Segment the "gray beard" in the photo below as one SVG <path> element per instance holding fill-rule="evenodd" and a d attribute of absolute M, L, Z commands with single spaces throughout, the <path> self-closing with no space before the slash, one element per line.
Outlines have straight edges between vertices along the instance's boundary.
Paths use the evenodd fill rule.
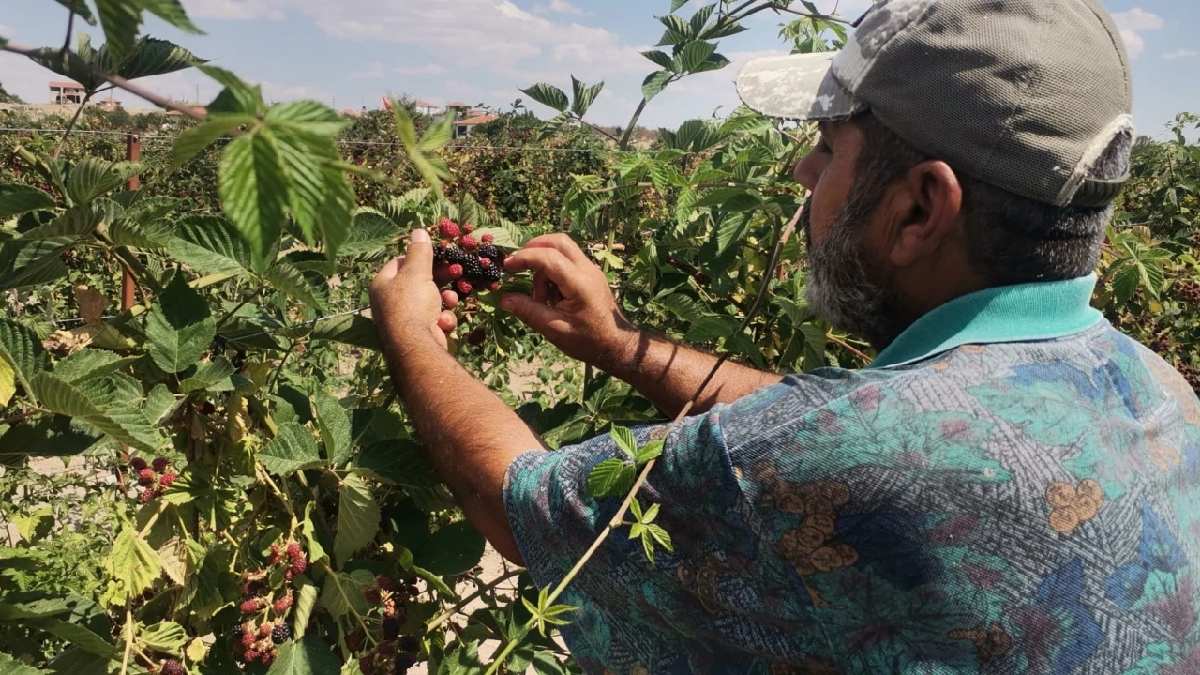
<path fill-rule="evenodd" d="M 851 199 L 838 216 L 825 240 L 816 246 L 812 246 L 808 208 L 800 219 L 807 242 L 808 275 L 806 286 L 806 300 L 816 314 L 836 328 L 866 338 L 876 349 L 884 349 L 908 326 L 902 318 L 900 298 L 886 278 L 878 284 L 869 272 L 862 245 L 862 236 L 869 218 L 879 200 L 864 200 L 856 196 Z M 880 269 L 880 276 L 886 276 L 886 271 Z M 876 201 L 870 205 L 864 201 Z"/>

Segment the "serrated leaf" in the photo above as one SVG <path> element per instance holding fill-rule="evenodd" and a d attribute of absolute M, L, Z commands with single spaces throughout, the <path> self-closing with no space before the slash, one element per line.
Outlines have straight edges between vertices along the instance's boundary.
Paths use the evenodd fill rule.
<path fill-rule="evenodd" d="M 4 407 L 8 405 L 15 393 L 16 387 L 15 371 L 7 360 L 0 359 L 0 407 Z"/>
<path fill-rule="evenodd" d="M 651 460 L 657 458 L 662 455 L 664 449 L 665 443 L 662 439 L 657 439 L 648 442 L 637 450 L 635 462 L 639 467 L 642 466 Z"/>
<path fill-rule="evenodd" d="M 139 169 L 139 165 L 126 162 L 111 162 L 95 157 L 87 157 L 72 164 L 66 174 L 65 186 L 66 194 L 73 204 L 80 205 L 87 203 L 95 198 L 120 186 L 131 176 L 136 175 Z"/>
<path fill-rule="evenodd" d="M 594 85 L 587 85 L 576 78 L 572 75 L 573 96 L 572 101 L 572 111 L 578 118 L 583 118 L 593 103 L 596 98 L 603 89 L 605 83 L 602 81 Z"/>
<path fill-rule="evenodd" d="M 347 239 L 338 250 L 337 255 L 343 257 L 369 256 L 388 253 L 389 245 L 395 242 L 402 233 L 395 223 L 383 214 L 370 210 L 361 210 L 353 215 Z"/>
<path fill-rule="evenodd" d="M 117 58 L 122 58 L 131 50 L 136 36 L 139 32 L 142 19 L 142 7 L 140 1 L 126 0 L 95 0 L 99 20 L 106 39 L 106 44 Z"/>
<path fill-rule="evenodd" d="M 681 17 L 669 14 L 669 15 L 658 17 L 659 21 L 663 24 L 666 30 L 657 44 L 658 46 L 675 45 L 696 37 L 690 33 L 690 27 L 687 21 Z"/>
<path fill-rule="evenodd" d="M 324 310 L 326 303 L 323 294 L 309 280 L 306 276 L 291 264 L 284 262 L 277 262 L 268 269 L 262 276 L 263 280 L 273 287 L 306 306 L 319 310 Z"/>
<path fill-rule="evenodd" d="M 225 357 L 218 357 L 210 361 L 199 364 L 195 374 L 183 380 L 180 384 L 180 392 L 184 394 L 204 390 L 211 392 L 227 392 L 235 389 L 231 377 L 236 369 Z"/>
<path fill-rule="evenodd" d="M 521 91 L 539 103 L 563 113 L 567 109 L 569 102 L 566 94 L 563 90 L 548 83 L 540 82 L 519 91 Z"/>
<path fill-rule="evenodd" d="M 360 453 L 355 460 L 353 465 L 355 469 L 367 472 L 373 477 L 386 482 L 404 486 L 416 487 L 427 486 L 438 479 L 424 458 L 419 446 L 410 441 L 396 440 L 388 440 L 373 443 Z"/>
<path fill-rule="evenodd" d="M 149 649 L 156 651 L 168 653 L 178 653 L 188 641 L 188 635 L 182 625 L 171 621 L 162 621 L 144 628 L 138 635 L 138 640 Z"/>
<path fill-rule="evenodd" d="M 313 392 L 313 406 L 326 457 L 335 465 L 347 460 L 352 449 L 352 431 L 350 417 L 337 398 L 323 391 Z"/>
<path fill-rule="evenodd" d="M 318 467 L 324 463 L 321 457 L 316 443 L 308 429 L 301 425 L 293 423 L 279 425 L 277 435 L 259 451 L 258 459 L 267 470 L 278 475 L 285 475 L 301 469 Z"/>
<path fill-rule="evenodd" d="M 221 84 L 224 88 L 207 108 L 209 114 L 218 113 L 238 114 L 256 117 L 266 111 L 262 96 L 261 87 L 252 86 L 242 80 L 230 71 L 210 65 L 201 65 L 198 69 Z"/>
<path fill-rule="evenodd" d="M 158 448 L 162 440 L 155 429 L 146 423 L 139 408 L 129 406 L 127 401 L 120 401 L 118 407 L 110 409 L 102 404 L 114 404 L 113 399 L 97 402 L 90 400 L 87 394 L 76 385 L 68 383 L 46 372 L 41 372 L 32 379 L 31 384 L 43 408 L 74 419 L 110 436 L 119 441 L 144 451 L 153 452 Z"/>
<path fill-rule="evenodd" d="M 44 630 L 72 644 L 87 653 L 105 658 L 111 658 L 117 655 L 115 646 L 108 642 L 105 638 L 83 625 L 60 620 L 54 620 L 38 625 Z"/>
<path fill-rule="evenodd" d="M 36 402 L 36 395 L 31 386 L 31 381 L 36 374 L 50 368 L 50 361 L 39 340 L 32 330 L 7 318 L 0 318 L 0 360 L 4 361 L 12 369 L 12 374 L 29 396 Z"/>
<path fill-rule="evenodd" d="M 22 458 L 28 456 L 67 456 L 81 453 L 95 443 L 101 437 L 87 433 L 72 423 L 68 417 L 60 415 L 44 415 L 32 423 L 12 425 L 0 436 L 0 464 L 7 463 L 6 458 Z"/>
<path fill-rule="evenodd" d="M 295 582 L 296 587 L 295 598 L 292 620 L 292 630 L 294 638 L 298 640 L 303 638 L 307 630 L 309 619 L 318 599 L 318 588 L 305 576 L 301 576 Z"/>
<path fill-rule="evenodd" d="M 632 430 L 627 427 L 617 425 L 613 425 L 610 431 L 610 436 L 621 450 L 630 458 L 634 458 L 637 450 L 637 442 Z"/>
<path fill-rule="evenodd" d="M 182 273 L 176 273 L 171 281 L 159 296 L 146 321 L 147 352 L 155 363 L 167 373 L 175 373 L 194 365 L 207 350 L 216 334 L 216 323 L 209 310 L 208 303 L 195 291 L 189 287 Z"/>
<path fill-rule="evenodd" d="M 646 101 L 650 101 L 663 91 L 670 82 L 674 74 L 669 71 L 664 70 L 652 73 L 645 78 L 642 85 L 642 93 Z"/>
<path fill-rule="evenodd" d="M 158 579 L 161 573 L 161 566 L 156 552 L 131 525 L 125 524 L 118 535 L 104 564 L 110 580 L 110 590 L 105 596 L 112 606 L 124 605 L 126 601 L 143 593 Z"/>
<path fill-rule="evenodd" d="M 693 41 L 686 44 L 676 57 L 678 64 L 677 70 L 692 73 L 697 72 L 714 53 L 717 44 L 704 41 Z"/>
<path fill-rule="evenodd" d="M 54 207 L 54 200 L 52 196 L 34 187 L 15 183 L 0 183 L 0 221 L 4 221 L 13 216 L 33 211 L 50 209 Z"/>
<path fill-rule="evenodd" d="M 16 660 L 7 654 L 0 652 L 0 673 L 7 675 L 48 675 L 52 672 L 31 666 L 25 664 Z"/>
<path fill-rule="evenodd" d="M 321 641 L 315 638 L 309 638 L 302 640 L 292 640 L 278 649 L 278 654 L 267 673 L 269 675 L 324 675 L 337 672 L 341 664 L 337 656 Z"/>
<path fill-rule="evenodd" d="M 119 66 L 107 68 L 113 73 L 130 80 L 142 77 L 161 75 L 182 70 L 203 62 L 187 49 L 166 40 L 146 36 L 138 39 L 127 56 L 119 61 Z M 101 57 L 101 64 L 109 60 Z M 106 50 L 103 46 L 100 51 L 103 55 Z"/>
<path fill-rule="evenodd" d="M 5 243 L 0 249 L 0 289 L 9 289 L 22 288 L 49 283 L 67 275 L 68 271 L 61 257 L 63 252 L 76 240 L 72 237 L 59 238 L 26 242 L 19 239 Z"/>
<path fill-rule="evenodd" d="M 643 56 L 657 65 L 661 68 L 669 71 L 673 70 L 676 66 L 675 62 L 672 56 L 661 50 L 652 50 L 641 52 Z"/>
<path fill-rule="evenodd" d="M 182 166 L 198 154 L 222 137 L 231 134 L 240 126 L 252 124 L 256 121 L 254 117 L 242 114 L 220 113 L 213 113 L 208 115 L 203 123 L 182 132 L 177 136 L 171 152 L 171 160 L 175 166 Z"/>
<path fill-rule="evenodd" d="M 334 544 L 334 553 L 340 565 L 344 565 L 349 556 L 372 541 L 378 532 L 380 520 L 380 507 L 375 500 L 367 483 L 359 476 L 351 474 L 342 481 L 338 491 L 338 509 L 337 526 Z"/>
<path fill-rule="evenodd" d="M 68 356 L 54 365 L 54 375 L 73 384 L 89 377 L 98 377 L 110 374 L 135 362 L 138 357 L 122 357 L 114 352 L 98 349 L 84 349 Z"/>
<path fill-rule="evenodd" d="M 255 270 L 265 270 L 279 241 L 287 196 L 286 183 L 279 167 L 279 157 L 273 140 L 266 131 L 261 129 L 234 139 L 225 150 L 220 161 L 218 176 L 218 189 L 223 209 L 248 245 Z"/>
<path fill-rule="evenodd" d="M 624 496 L 632 486 L 636 478 L 636 471 L 633 465 L 615 458 L 611 458 L 599 462 L 588 475 L 587 482 L 588 489 L 593 498 L 616 497 Z"/>
<path fill-rule="evenodd" d="M 453 118 L 451 114 L 447 114 L 436 121 L 427 128 L 417 145 L 418 149 L 426 153 L 440 150 L 453 139 Z"/>
<path fill-rule="evenodd" d="M 167 251 L 173 256 L 198 271 L 207 274 L 240 273 L 250 270 L 254 263 L 250 248 L 243 235 L 224 218 L 200 215 L 186 217 L 179 221 L 175 233 L 175 238 L 167 243 Z"/>
<path fill-rule="evenodd" d="M 368 570 L 358 569 L 348 573 L 335 571 L 325 575 L 318 604 L 331 614 L 332 618 L 337 619 L 353 611 L 359 614 L 366 614 L 368 607 L 363 591 L 375 583 L 374 576 Z"/>

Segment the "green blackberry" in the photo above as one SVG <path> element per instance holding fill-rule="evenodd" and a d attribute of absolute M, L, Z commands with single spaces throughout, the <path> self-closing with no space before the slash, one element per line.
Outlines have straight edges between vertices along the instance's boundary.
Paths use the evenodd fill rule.
<path fill-rule="evenodd" d="M 273 628 L 271 635 L 272 641 L 277 645 L 284 643 L 291 638 L 291 629 L 286 623 L 280 622 Z"/>

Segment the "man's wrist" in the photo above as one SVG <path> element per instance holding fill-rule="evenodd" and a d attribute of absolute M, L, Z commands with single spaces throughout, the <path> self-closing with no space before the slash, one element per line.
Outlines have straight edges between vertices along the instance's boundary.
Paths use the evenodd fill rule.
<path fill-rule="evenodd" d="M 600 354 L 596 365 L 602 370 L 621 379 L 625 379 L 637 370 L 637 364 L 640 359 L 639 353 L 645 336 L 639 328 L 628 321 L 622 320 L 613 336 L 608 342 L 608 347 Z"/>
<path fill-rule="evenodd" d="M 426 327 L 422 330 L 420 326 L 404 326 L 388 332 L 381 345 L 388 360 L 394 369 L 406 370 L 415 359 L 428 359 L 430 354 L 440 353 L 450 356 L 436 341 L 430 328 Z"/>

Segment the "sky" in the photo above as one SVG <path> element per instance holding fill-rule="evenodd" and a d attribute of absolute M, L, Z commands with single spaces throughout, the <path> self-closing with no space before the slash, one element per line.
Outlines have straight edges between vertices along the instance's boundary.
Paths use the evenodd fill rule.
<path fill-rule="evenodd" d="M 151 17 L 145 32 L 180 43 L 201 57 L 262 85 L 270 101 L 312 98 L 340 108 L 379 107 L 382 96 L 405 94 L 436 103 L 455 101 L 506 108 L 519 97 L 543 117 L 550 113 L 518 90 L 543 80 L 570 90 L 570 75 L 607 84 L 587 118 L 598 124 L 624 125 L 640 99 L 640 82 L 656 67 L 639 54 L 657 42 L 663 28 L 653 17 L 666 11 L 667 0 L 283 0 L 181 0 L 204 35 L 185 34 Z M 1168 122 L 1180 111 L 1200 111 L 1200 47 L 1193 38 L 1200 30 L 1200 4 L 1191 0 L 1103 0 L 1116 19 L 1134 63 L 1135 115 L 1140 133 L 1163 137 Z M 732 78 L 750 57 L 787 52 L 776 31 L 785 18 L 765 12 L 752 18 L 747 32 L 723 40 L 718 50 L 734 62 L 723 70 L 692 77 L 674 84 L 649 105 L 640 123 L 648 127 L 673 126 L 687 119 L 729 114 L 738 104 Z M 61 45 L 66 22 L 66 9 L 51 0 L 3 0 L 0 7 L 0 35 L 22 45 Z M 54 75 L 20 56 L 0 52 L 0 84 L 29 102 L 48 102 L 47 82 Z M 210 101 L 219 88 L 199 72 L 186 71 L 140 81 L 151 88 L 176 99 Z M 840 0 L 839 13 L 856 19 L 869 0 Z M 818 8 L 829 12 L 837 0 L 816 0 Z M 686 15 L 702 0 L 693 0 L 680 12 Z M 120 93 L 117 98 L 132 106 L 133 99 Z"/>

